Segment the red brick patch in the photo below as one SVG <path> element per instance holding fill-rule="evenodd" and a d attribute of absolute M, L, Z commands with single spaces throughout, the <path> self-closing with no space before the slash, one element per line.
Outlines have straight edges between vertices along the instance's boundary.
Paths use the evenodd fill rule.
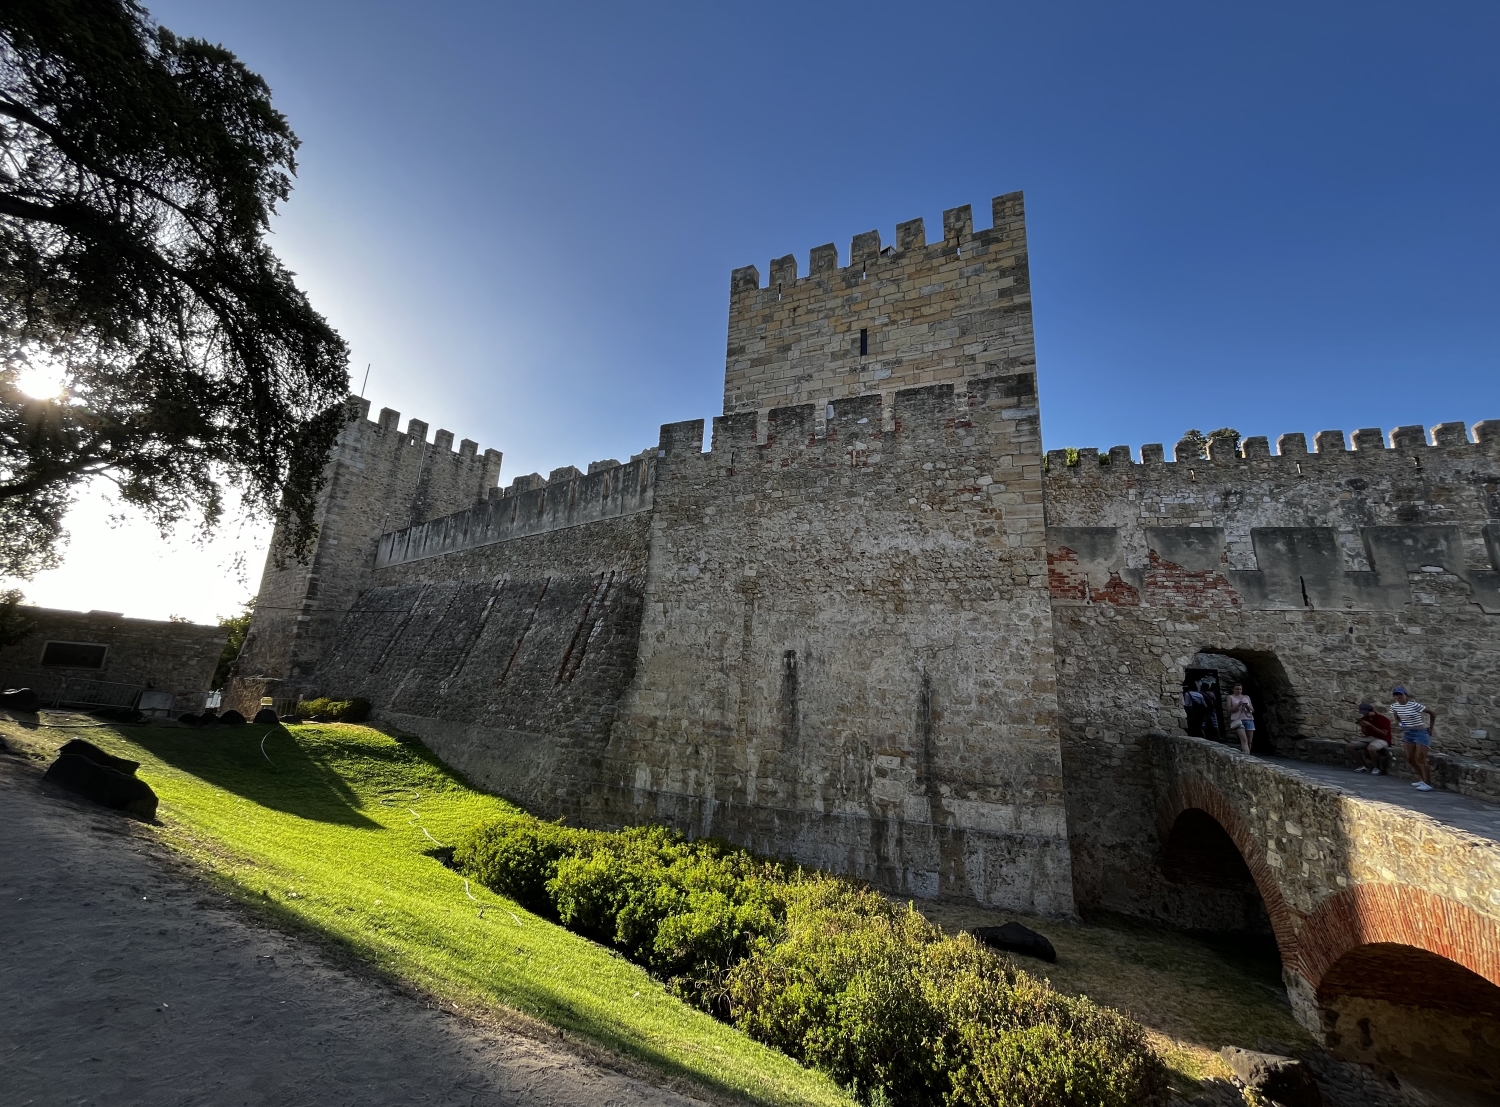
<path fill-rule="evenodd" d="M 1341 956 L 1358 946 L 1389 942 L 1425 950 L 1455 962 L 1500 987 L 1500 924 L 1451 899 L 1403 884 L 1361 884 L 1344 890 L 1324 901 L 1304 921 L 1299 932 L 1298 957 L 1303 974 L 1315 987 Z"/>
<path fill-rule="evenodd" d="M 1227 578 L 1217 570 L 1189 570 L 1163 558 L 1152 549 L 1148 554 L 1149 561 L 1143 582 L 1146 602 L 1151 606 L 1220 609 L 1242 607 L 1241 597 Z"/>

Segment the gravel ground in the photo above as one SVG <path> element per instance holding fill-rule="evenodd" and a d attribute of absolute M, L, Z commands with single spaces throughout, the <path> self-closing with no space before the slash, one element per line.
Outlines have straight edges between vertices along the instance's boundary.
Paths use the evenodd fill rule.
<path fill-rule="evenodd" d="M 478 1025 L 377 980 L 337 966 L 313 946 L 261 925 L 170 856 L 143 827 L 121 816 L 41 788 L 39 770 L 14 756 L 0 756 L 0 1027 L 0 1103 L 7 1105 L 295 1105 L 476 1104 L 536 1107 L 696 1103 L 616 1068 L 514 1030 Z"/>

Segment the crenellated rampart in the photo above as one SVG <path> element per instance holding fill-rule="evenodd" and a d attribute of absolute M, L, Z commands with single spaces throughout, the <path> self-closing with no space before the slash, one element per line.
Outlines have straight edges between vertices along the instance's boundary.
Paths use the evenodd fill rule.
<path fill-rule="evenodd" d="M 701 420 L 663 426 L 653 509 L 652 577 L 643 617 L 636 679 L 621 704 L 594 795 L 594 822 L 661 820 L 853 873 L 912 895 L 955 894 L 1050 913 L 1071 911 L 1044 562 L 1040 444 L 1034 375 L 1018 373 L 896 391 L 890 400 L 872 394 L 777 408 L 716 417 L 707 452 Z"/>
<path fill-rule="evenodd" d="M 380 535 L 375 563 L 378 568 L 645 511 L 651 508 L 655 458 L 643 457 L 627 463 L 592 463 L 586 475 L 571 467 L 555 470 L 545 481 L 536 474 L 516 479 L 506 490 L 492 489 L 484 501 L 447 516 Z"/>

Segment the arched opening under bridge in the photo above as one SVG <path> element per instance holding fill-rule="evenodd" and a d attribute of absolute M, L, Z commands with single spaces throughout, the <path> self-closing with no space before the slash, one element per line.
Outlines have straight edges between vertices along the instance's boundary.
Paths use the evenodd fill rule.
<path fill-rule="evenodd" d="M 1225 955 L 1266 988 L 1284 989 L 1282 958 L 1264 898 L 1245 859 L 1229 832 L 1207 811 L 1189 807 L 1176 816 L 1164 843 L 1162 862 L 1168 884 L 1171 921 Z"/>
<path fill-rule="evenodd" d="M 1500 987 L 1452 960 L 1413 946 L 1388 941 L 1355 946 L 1336 960 L 1319 981 L 1316 992 L 1329 1048 L 1345 1059 L 1371 1064 L 1381 1073 L 1394 1073 L 1404 1081 L 1425 1089 L 1442 1103 L 1493 1103 L 1500 1099 Z"/>

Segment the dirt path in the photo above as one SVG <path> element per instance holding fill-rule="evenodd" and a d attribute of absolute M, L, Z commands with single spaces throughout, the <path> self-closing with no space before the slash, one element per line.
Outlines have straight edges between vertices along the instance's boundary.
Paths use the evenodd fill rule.
<path fill-rule="evenodd" d="M 39 790 L 37 770 L 0 754 L 0 1079 L 4 1104 L 272 1105 L 499 1104 L 532 1107 L 656 1104 L 687 1106 L 696 1102 L 520 1034 L 478 1027 L 371 980 L 333 967 L 317 951 L 282 934 L 253 925 L 223 897 L 174 868 L 146 832 L 112 813 Z"/>

